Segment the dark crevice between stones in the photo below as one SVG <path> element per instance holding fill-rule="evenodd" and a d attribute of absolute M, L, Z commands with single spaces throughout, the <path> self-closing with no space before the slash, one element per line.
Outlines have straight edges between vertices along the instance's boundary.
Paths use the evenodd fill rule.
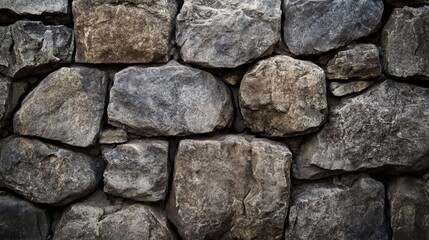
<path fill-rule="evenodd" d="M 0 9 L 0 26 L 5 26 L 10 25 L 18 21 L 24 20 L 29 21 L 39 21 L 43 23 L 45 25 L 64 25 L 68 27 L 73 28 L 73 23 L 71 19 L 71 13 L 65 14 L 54 14 L 44 13 L 40 15 L 32 15 L 28 14 L 20 15 L 10 10 L 6 9 Z"/>
<path fill-rule="evenodd" d="M 389 176 L 380 174 L 370 174 L 370 177 L 382 183 L 384 187 L 385 192 L 384 201 L 384 215 L 386 220 L 385 223 L 388 233 L 388 239 L 392 239 L 393 234 L 391 226 L 390 217 L 390 205 L 388 197 L 388 183 L 390 179 Z"/>

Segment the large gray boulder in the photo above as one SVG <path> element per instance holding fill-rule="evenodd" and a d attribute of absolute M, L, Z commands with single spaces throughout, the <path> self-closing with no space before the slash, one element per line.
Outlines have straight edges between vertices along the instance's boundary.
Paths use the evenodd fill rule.
<path fill-rule="evenodd" d="M 366 36 L 374 32 L 379 28 L 384 8 L 382 0 L 360 0 L 356 1 L 344 0 L 323 0 L 313 1 L 291 0 L 283 0 L 283 14 L 284 18 L 283 25 L 283 34 L 284 40 L 290 51 L 296 55 L 309 55 L 320 54 L 343 46 L 358 38 Z"/>
<path fill-rule="evenodd" d="M 280 0 L 225 0 L 213 1 L 185 0 L 177 19 L 177 25 L 176 40 L 179 47 L 183 60 L 188 63 L 197 64 L 204 67 L 223 68 L 234 68 L 238 66 L 249 62 L 262 56 L 267 53 L 271 52 L 276 44 L 280 40 L 281 22 L 281 4 Z"/>
<path fill-rule="evenodd" d="M 354 239 L 377 240 L 385 240 L 389 239 L 388 234 L 387 221 L 384 213 L 385 209 L 385 192 L 383 184 L 366 176 L 361 177 L 351 176 L 349 177 L 342 177 L 340 181 L 334 181 L 332 184 L 327 181 L 318 183 L 310 183 L 294 186 L 292 193 L 291 204 L 287 221 L 285 235 L 285 240 L 307 240 L 326 239 L 345 240 Z"/>
<path fill-rule="evenodd" d="M 420 78 L 425 80 L 429 80 L 429 27 L 429 6 L 423 6 L 425 7 L 415 8 L 407 7 L 394 9 L 390 17 L 383 30 L 382 37 L 382 44 L 384 48 L 384 56 L 385 68 L 388 74 L 396 77 L 411 78 Z"/>
<path fill-rule="evenodd" d="M 173 21 L 175 17 L 177 9 L 177 5 L 175 0 L 158 0 L 154 1 L 142 0 L 75 0 L 72 2 L 74 21 L 74 28 L 76 36 L 76 62 L 85 63 L 132 63 L 165 62 L 169 61 L 171 40 L 173 28 Z"/>
<path fill-rule="evenodd" d="M 332 107 L 328 121 L 320 132 L 309 137 L 304 143 L 294 165 L 294 176 L 301 179 L 310 179 L 319 178 L 343 172 L 356 171 L 375 171 L 395 174 L 407 172 L 420 173 L 429 170 L 429 124 L 429 89 L 387 80 L 382 83 L 353 98 L 344 99 L 338 104 Z"/>
<path fill-rule="evenodd" d="M 87 147 L 96 143 L 104 111 L 108 80 L 106 74 L 98 69 L 83 67 L 69 67 L 62 68 L 47 76 L 23 101 L 21 107 L 14 116 L 14 128 L 15 132 L 23 135 L 35 136 L 58 141 L 71 145 L 81 147 Z"/>
<path fill-rule="evenodd" d="M 19 239 L 34 240 L 46 240 L 48 236 L 50 224 L 49 216 L 47 211 L 41 208 L 35 206 L 31 203 L 4 191 L 0 191 L 0 235 L 2 240 L 15 240 Z"/>
<path fill-rule="evenodd" d="M 232 121 L 233 112 L 232 101 L 229 90 L 223 82 L 217 79 L 207 72 L 175 63 L 157 67 L 130 67 L 117 73 L 110 94 L 110 101 L 108 107 L 108 122 L 112 125 L 140 135 L 149 136 L 179 136 L 211 132 L 223 128 Z"/>
<path fill-rule="evenodd" d="M 389 182 L 388 192 L 390 215 L 390 221 L 393 234 L 391 238 L 395 240 L 408 239 L 427 239 L 429 235 L 429 181 L 421 178 L 406 176 L 399 176 Z"/>
<path fill-rule="evenodd" d="M 5 27 L 0 27 L 0 72 L 3 74 L 13 78 L 20 78 L 25 76 L 41 74 L 47 73 L 59 67 L 60 65 L 71 62 L 74 49 L 74 43 L 73 30 L 64 26 L 45 26 L 42 22 L 34 21 L 18 21 L 12 25 Z"/>
<path fill-rule="evenodd" d="M 67 14 L 68 10 L 68 0 L 2 0 L 0 3 L 0 10 L 8 10 L 20 15 L 32 15 L 53 14 Z"/>
<path fill-rule="evenodd" d="M 243 78 L 240 87 L 240 108 L 244 119 L 245 125 L 251 129 L 253 133 L 258 133 L 269 136 L 282 137 L 299 135 L 314 131 L 325 121 L 328 109 L 326 94 L 325 74 L 323 70 L 315 64 L 307 61 L 298 60 L 287 56 L 276 56 L 261 61 L 248 71 Z"/>
<path fill-rule="evenodd" d="M 191 240 L 206 239 L 280 239 L 288 209 L 290 186 L 290 164 L 293 156 L 285 145 L 264 139 L 260 139 L 250 136 L 228 135 L 202 140 L 184 140 L 180 142 L 176 156 L 173 183 L 167 206 L 167 211 L 169 218 L 175 225 L 182 238 Z"/>
<path fill-rule="evenodd" d="M 167 192 L 169 172 L 168 165 L 168 141 L 158 140 L 136 140 L 120 145 L 114 148 L 107 148 L 103 150 L 103 158 L 108 162 L 104 174 L 104 191 L 108 194 L 139 201 L 152 202 L 163 200 Z"/>
<path fill-rule="evenodd" d="M 58 224 L 54 233 L 54 240 L 78 240 L 82 239 L 89 240 L 115 240 L 119 239 L 124 240 L 152 239 L 161 240 L 172 240 L 174 239 L 167 225 L 167 219 L 161 210 L 151 206 L 147 206 L 142 204 L 129 202 L 120 203 L 120 201 L 112 202 L 101 192 L 97 192 L 85 201 L 71 205 L 63 214 Z"/>
<path fill-rule="evenodd" d="M 92 158 L 84 154 L 75 152 L 49 144 L 44 143 L 38 140 L 19 137 L 11 137 L 2 141 L 0 151 L 0 186 L 6 187 L 34 202 L 56 205 L 64 205 L 71 202 L 92 192 L 97 186 L 101 177 L 103 165 L 101 161 Z"/>
<path fill-rule="evenodd" d="M 28 83 L 21 81 L 13 82 L 8 78 L 0 76 L 0 129 L 4 128 L 8 125 L 11 118 L 16 107 L 18 106 L 20 98 L 24 95 L 28 87 Z"/>

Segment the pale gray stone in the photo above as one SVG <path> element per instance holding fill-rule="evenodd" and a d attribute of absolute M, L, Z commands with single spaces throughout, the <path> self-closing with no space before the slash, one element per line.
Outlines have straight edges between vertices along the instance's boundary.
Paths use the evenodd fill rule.
<path fill-rule="evenodd" d="M 56 205 L 65 205 L 92 192 L 96 188 L 101 177 L 103 166 L 101 161 L 92 158 L 84 154 L 75 152 L 49 144 L 44 143 L 38 140 L 19 137 L 12 137 L 2 141 L 0 152 L 0 185 L 8 188 L 34 202 Z"/>
<path fill-rule="evenodd" d="M 394 9 L 390 17 L 383 30 L 382 37 L 382 44 L 384 48 L 384 56 L 385 68 L 388 74 L 396 77 L 411 78 L 419 78 L 423 80 L 429 80 L 429 10 L 429 6 L 423 6 L 425 7 L 415 8 L 407 7 Z"/>
<path fill-rule="evenodd" d="M 23 135 L 35 136 L 58 141 L 71 145 L 81 147 L 87 147 L 96 143 L 104 111 L 107 86 L 107 75 L 103 72 L 95 68 L 79 67 L 64 67 L 49 75 L 23 100 L 21 107 L 14 116 L 14 128 L 15 132 Z"/>
<path fill-rule="evenodd" d="M 274 47 L 280 39 L 281 23 L 281 0 L 225 0 L 213 1 L 185 0 L 177 19 L 176 41 L 180 47 L 181 55 L 185 62 L 199 65 L 204 67 L 223 68 L 234 68 L 238 66 L 252 61 L 273 51 Z"/>
<path fill-rule="evenodd" d="M 304 143 L 294 165 L 294 177 L 301 179 L 310 179 L 319 178 L 343 172 L 362 171 L 382 172 L 390 174 L 395 174 L 407 172 L 422 173 L 429 170 L 429 124 L 429 89 L 397 82 L 391 80 L 387 80 L 382 83 L 355 97 L 341 100 L 339 104 L 332 107 L 328 120 L 320 132 L 309 137 Z"/>
<path fill-rule="evenodd" d="M 108 108 L 108 116 L 109 124 L 136 134 L 147 136 L 180 136 L 210 132 L 223 128 L 232 121 L 233 113 L 232 101 L 229 90 L 222 81 L 217 79 L 207 72 L 172 62 L 166 65 L 158 67 L 129 67 L 117 73 L 110 94 L 110 100 Z"/>
<path fill-rule="evenodd" d="M 253 133 L 258 133 L 269 136 L 282 137 L 305 134 L 317 130 L 320 125 L 325 121 L 328 109 L 326 94 L 325 75 L 323 69 L 310 62 L 299 60 L 286 56 L 275 56 L 259 62 L 245 74 L 240 86 L 240 106 L 241 112 L 244 118 L 245 125 L 251 129 Z"/>
<path fill-rule="evenodd" d="M 167 206 L 167 213 L 170 220 L 174 223 L 183 239 L 281 239 L 284 223 L 288 208 L 290 188 L 290 164 L 293 156 L 285 145 L 265 139 L 239 135 L 228 135 L 202 140 L 181 140 L 176 157 L 173 184 Z"/>
<path fill-rule="evenodd" d="M 374 32 L 379 28 L 384 8 L 382 0 L 360 0 L 356 1 L 344 0 L 323 0 L 313 1 L 291 0 L 283 0 L 283 14 L 284 18 L 283 25 L 283 34 L 284 40 L 290 51 L 296 55 L 310 55 L 319 54 L 344 46 L 352 41 L 370 34 Z"/>
<path fill-rule="evenodd" d="M 168 141 L 158 140 L 146 140 L 135 140 L 118 146 L 114 148 L 107 148 L 103 150 L 103 158 L 108 162 L 104 174 L 104 192 L 111 195 L 132 199 L 137 201 L 154 202 L 164 200 L 167 191 L 169 174 L 168 163 Z"/>
<path fill-rule="evenodd" d="M 329 91 L 335 96 L 340 97 L 351 94 L 360 92 L 368 88 L 376 83 L 375 81 L 353 81 L 351 82 L 330 82 L 328 85 Z"/>
<path fill-rule="evenodd" d="M 31 15 L 54 14 L 67 14 L 68 10 L 68 0 L 0 0 L 0 10 L 5 9 L 3 10 L 8 10 L 20 15 Z"/>
<path fill-rule="evenodd" d="M 171 42 L 174 21 L 177 9 L 177 5 L 175 0 L 123 0 L 119 1 L 115 0 L 74 0 L 72 4 L 73 8 L 74 24 L 74 28 L 76 36 L 76 62 L 87 63 L 137 63 L 160 62 L 167 62 L 170 56 Z"/>
<path fill-rule="evenodd" d="M 101 132 L 99 138 L 99 142 L 102 144 L 115 144 L 124 143 L 128 141 L 128 136 L 127 132 L 121 129 L 106 129 Z"/>

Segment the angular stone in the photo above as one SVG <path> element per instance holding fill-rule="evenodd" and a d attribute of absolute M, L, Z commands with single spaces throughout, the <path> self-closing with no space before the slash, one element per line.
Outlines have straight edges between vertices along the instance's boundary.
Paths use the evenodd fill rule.
<path fill-rule="evenodd" d="M 389 184 L 388 193 L 390 212 L 390 220 L 393 233 L 393 239 L 397 240 L 400 239 L 427 239 L 429 235 L 429 182 L 425 179 L 408 176 L 401 176 L 393 179 Z"/>
<path fill-rule="evenodd" d="M 360 92 L 368 88 L 376 83 L 375 81 L 353 81 L 351 82 L 330 82 L 328 85 L 329 91 L 335 96 L 339 97 L 351 94 Z"/>
<path fill-rule="evenodd" d="M 3 240 L 14 240 L 18 239 L 35 240 L 46 240 L 48 235 L 50 224 L 49 215 L 45 210 L 35 206 L 29 202 L 16 197 L 15 196 L 4 191 L 0 191 L 0 235 Z"/>
<path fill-rule="evenodd" d="M 334 56 L 328 63 L 326 69 L 326 75 L 328 79 L 345 80 L 351 78 L 364 80 L 377 77 L 381 75 L 381 67 L 378 48 L 373 44 L 358 44 L 356 45 L 348 46 L 348 48 L 344 50 L 337 52 Z"/>
<path fill-rule="evenodd" d="M 429 6 L 425 6 L 418 8 L 413 8 L 407 7 L 394 9 L 390 17 L 383 30 L 382 37 L 382 43 L 384 50 L 384 59 L 386 72 L 393 76 L 406 78 L 413 77 L 429 80 L 429 10 Z"/>
<path fill-rule="evenodd" d="M 29 85 L 24 82 L 12 82 L 10 79 L 0 76 L 0 129 L 5 128 L 9 123 L 9 121 L 13 114 L 13 112 L 19 103 L 20 98 L 24 94 Z"/>
<path fill-rule="evenodd" d="M 294 168 L 294 177 L 301 179 L 313 179 L 332 175 L 343 172 L 358 171 L 384 172 L 390 174 L 409 172 L 420 173 L 429 170 L 429 124 L 429 89 L 387 80 L 382 83 L 355 97 L 342 100 L 339 104 L 331 108 L 328 121 L 320 132 L 308 138 L 302 146 L 300 153 L 297 157 Z"/>
<path fill-rule="evenodd" d="M 204 140 L 182 140 L 179 145 L 175 161 L 174 179 L 169 199 L 167 203 L 167 214 L 176 227 L 181 236 L 186 239 L 281 239 L 284 223 L 288 207 L 290 188 L 290 164 L 293 156 L 285 145 L 275 142 L 250 136 L 228 135 Z"/>
<path fill-rule="evenodd" d="M 384 212 L 384 188 L 382 183 L 368 177 L 344 177 L 339 181 L 334 181 L 334 184 L 326 182 L 318 183 L 310 183 L 294 186 L 291 201 L 291 205 L 286 226 L 285 239 L 290 240 L 325 239 L 334 239 L 343 240 L 354 239 L 385 240 L 389 239 L 388 234 L 387 224 Z"/>
<path fill-rule="evenodd" d="M 305 61 L 297 60 L 287 56 L 275 56 L 259 62 L 245 74 L 241 83 L 240 90 L 240 108 L 246 125 L 255 133 L 271 136 L 280 137 L 299 135 L 314 131 L 323 123 L 326 117 L 328 109 L 326 97 L 325 75 L 323 70 L 315 64 Z"/>
<path fill-rule="evenodd" d="M 20 15 L 32 15 L 53 14 L 67 14 L 68 10 L 68 0 L 2 0 L 0 3 L 0 10 L 8 10 Z"/>
<path fill-rule="evenodd" d="M 101 144 L 113 144 L 124 143 L 128 141 L 128 136 L 127 132 L 121 129 L 106 129 L 101 132 L 99 138 L 100 138 L 99 141 Z"/>
<path fill-rule="evenodd" d="M 0 185 L 8 188 L 34 202 L 56 205 L 64 205 L 88 194 L 96 188 L 101 177 L 103 167 L 101 161 L 94 159 L 84 154 L 75 152 L 49 144 L 44 143 L 38 140 L 16 137 L 3 140 L 0 151 Z"/>
<path fill-rule="evenodd" d="M 163 200 L 167 192 L 169 172 L 168 165 L 168 141 L 156 140 L 135 140 L 128 143 L 120 145 L 114 148 L 107 148 L 103 150 L 103 157 L 107 163 L 104 173 L 104 192 L 112 195 L 139 201 L 153 202 Z"/>
<path fill-rule="evenodd" d="M 225 0 L 213 1 L 185 0 L 177 19 L 177 24 L 176 41 L 180 47 L 182 57 L 185 62 L 199 65 L 204 67 L 223 68 L 233 68 L 246 63 L 263 56 L 267 53 L 272 52 L 275 46 L 280 39 L 281 23 L 281 4 L 280 0 L 266 0 L 262 1 L 246 0 Z"/>
<path fill-rule="evenodd" d="M 403 7 L 407 5 L 411 6 L 419 4 L 429 4 L 429 0 L 386 0 L 386 3 L 395 7 Z"/>
<path fill-rule="evenodd" d="M 174 63 L 158 67 L 130 67 L 117 73 L 110 94 L 110 102 L 108 108 L 108 116 L 109 124 L 140 135 L 149 136 L 179 136 L 211 132 L 223 128 L 232 121 L 233 111 L 232 102 L 229 90 L 222 81 L 215 78 L 210 74 L 204 71 Z"/>
<path fill-rule="evenodd" d="M 96 143 L 101 124 L 105 106 L 105 101 L 108 81 L 105 73 L 97 69 L 82 67 L 69 67 L 62 68 L 49 75 L 23 100 L 21 107 L 14 116 L 14 131 L 23 135 L 36 136 L 48 139 L 60 141 L 67 144 L 80 147 L 87 147 Z"/>
<path fill-rule="evenodd" d="M 376 31 L 380 25 L 384 8 L 382 0 L 362 0 L 358 1 L 340 0 L 323 0 L 313 1 L 291 0 L 283 0 L 283 34 L 284 40 L 290 51 L 296 55 L 309 55 L 320 54 L 343 46 L 357 39 L 368 35 Z"/>
<path fill-rule="evenodd" d="M 75 26 L 74 26 L 76 37 L 76 62 L 87 63 L 136 63 L 159 62 L 167 62 L 170 55 L 170 41 L 172 36 L 173 24 L 177 9 L 177 5 L 175 0 L 159 0 L 155 1 L 141 0 L 123 0 L 119 1 L 115 0 L 76 0 L 72 3 Z"/>
<path fill-rule="evenodd" d="M 167 225 L 167 220 L 162 211 L 153 207 L 137 203 L 119 203 L 115 204 L 109 201 L 104 194 L 97 192 L 84 202 L 72 204 L 64 213 L 54 233 L 54 240 L 78 240 L 82 239 L 89 240 L 96 240 L 100 239 L 107 240 L 114 240 L 118 239 L 125 240 L 148 239 L 170 240 L 174 239 Z"/>
<path fill-rule="evenodd" d="M 74 46 L 73 30 L 64 26 L 45 26 L 42 22 L 34 21 L 19 21 L 14 24 L 7 27 L 0 27 L 0 72 L 5 75 L 15 78 L 20 78 L 26 76 L 48 73 L 62 65 L 71 62 Z"/>

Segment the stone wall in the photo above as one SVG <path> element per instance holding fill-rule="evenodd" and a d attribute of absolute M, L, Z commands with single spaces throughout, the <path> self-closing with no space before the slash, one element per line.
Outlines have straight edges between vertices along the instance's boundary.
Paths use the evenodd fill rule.
<path fill-rule="evenodd" d="M 96 240 L 175 239 L 195 240 L 202 239 L 375 239 L 429 239 L 429 0 L 182 0 L 0 0 L 0 235 L 3 240 L 28 239 L 92 239 Z"/>

